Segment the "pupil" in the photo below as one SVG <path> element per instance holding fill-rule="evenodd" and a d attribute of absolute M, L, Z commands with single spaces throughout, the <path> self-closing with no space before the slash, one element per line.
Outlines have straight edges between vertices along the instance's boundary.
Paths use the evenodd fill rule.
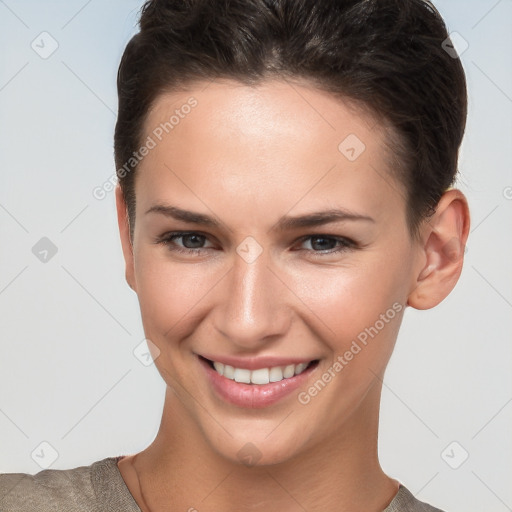
<path fill-rule="evenodd" d="M 201 246 L 201 244 L 202 240 L 199 240 L 203 237 L 199 235 L 186 235 L 183 240 L 184 240 L 184 245 L 188 248 L 197 248 Z M 193 241 L 191 245 L 194 247 L 188 247 L 187 243 L 185 243 L 185 241 L 192 239 L 196 239 L 197 245 L 196 244 L 195 246 Z"/>
<path fill-rule="evenodd" d="M 321 250 L 325 250 L 331 248 L 333 247 L 326 247 L 325 244 L 326 242 L 328 246 L 333 244 L 336 241 L 327 238 L 317 237 L 312 239 L 312 246 L 313 248 L 317 248 Z M 319 240 L 325 242 L 323 243 L 318 244 L 315 242 Z M 318 245 L 321 247 L 315 247 L 315 245 L 318 246 Z"/>

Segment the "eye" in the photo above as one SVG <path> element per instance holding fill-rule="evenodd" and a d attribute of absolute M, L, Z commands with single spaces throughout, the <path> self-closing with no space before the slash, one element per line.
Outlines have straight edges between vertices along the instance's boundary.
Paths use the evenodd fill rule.
<path fill-rule="evenodd" d="M 155 243 L 165 245 L 171 251 L 189 254 L 199 254 L 204 249 L 208 249 L 212 247 L 204 247 L 203 245 L 207 239 L 206 235 L 196 232 L 170 232 L 172 233 L 167 233 L 157 238 Z M 179 245 L 176 241 L 181 239 L 183 245 Z"/>
<path fill-rule="evenodd" d="M 156 239 L 155 243 L 165 245 L 170 251 L 192 255 L 199 255 L 204 251 L 214 247 L 203 245 L 209 241 L 207 236 L 197 232 L 170 232 L 164 234 Z M 300 245 L 308 244 L 311 248 L 299 248 L 298 251 L 304 251 L 319 257 L 330 255 L 356 249 L 357 243 L 345 237 L 339 237 L 320 234 L 303 236 L 299 241 Z"/>
<path fill-rule="evenodd" d="M 309 235 L 300 239 L 301 244 L 308 243 L 312 249 L 298 249 L 301 250 L 305 250 L 319 256 L 323 254 L 330 254 L 342 252 L 356 248 L 356 243 L 348 238 L 342 237 L 337 237 L 321 234 Z"/>

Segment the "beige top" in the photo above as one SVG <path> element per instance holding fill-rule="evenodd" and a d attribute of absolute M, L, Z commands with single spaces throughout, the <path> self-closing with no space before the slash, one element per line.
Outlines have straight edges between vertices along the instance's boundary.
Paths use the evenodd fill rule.
<path fill-rule="evenodd" d="M 34 475 L 19 473 L 0 474 L 0 511 L 5 512 L 96 512 L 102 511 L 115 512 L 142 512 L 125 483 L 116 463 L 124 456 L 116 456 L 97 461 L 90 465 L 67 470 L 44 470 Z M 400 485 L 399 490 L 390 504 L 383 512 L 443 512 L 438 509 L 417 500 L 404 486 Z"/>

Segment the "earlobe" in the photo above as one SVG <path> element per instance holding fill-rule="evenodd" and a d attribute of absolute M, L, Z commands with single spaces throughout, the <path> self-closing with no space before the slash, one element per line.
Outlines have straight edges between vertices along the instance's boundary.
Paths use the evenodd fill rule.
<path fill-rule="evenodd" d="M 424 264 L 418 273 L 414 286 L 407 300 L 408 305 L 417 309 L 429 309 L 439 304 L 452 291 L 460 276 L 462 270 L 465 245 L 468 237 L 470 221 L 469 210 L 466 198 L 462 192 L 456 189 L 452 189 L 444 193 L 437 206 L 435 214 L 424 222 L 424 226 L 422 254 Z"/>
<path fill-rule="evenodd" d="M 128 212 L 122 191 L 120 185 L 117 185 L 115 190 L 116 198 L 116 205 L 119 230 L 123 254 L 125 262 L 125 274 L 128 285 L 136 292 L 134 265 L 133 246 L 130 234 L 130 226 Z"/>

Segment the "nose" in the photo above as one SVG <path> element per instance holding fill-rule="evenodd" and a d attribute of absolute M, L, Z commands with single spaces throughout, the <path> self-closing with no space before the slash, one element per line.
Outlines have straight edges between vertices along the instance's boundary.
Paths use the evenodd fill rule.
<path fill-rule="evenodd" d="M 222 298 L 217 304 L 214 316 L 214 324 L 217 331 L 231 343 L 247 351 L 259 350 L 265 345 L 283 336 L 288 331 L 292 312 L 288 303 L 290 293 L 282 279 L 277 276 L 278 272 L 270 265 L 269 259 L 265 251 L 252 262 L 248 262 L 235 253 L 233 267 L 224 278 Z"/>

